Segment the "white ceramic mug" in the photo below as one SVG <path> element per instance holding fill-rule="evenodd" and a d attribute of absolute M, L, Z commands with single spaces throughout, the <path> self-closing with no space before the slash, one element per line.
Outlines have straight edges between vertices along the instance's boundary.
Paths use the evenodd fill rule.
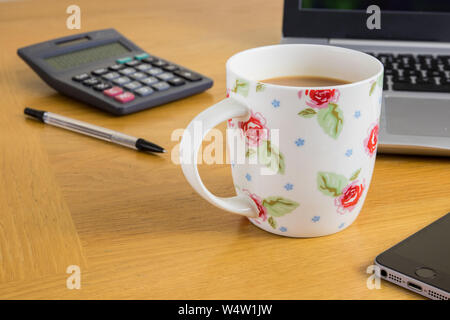
<path fill-rule="evenodd" d="M 356 218 L 361 210 L 370 185 L 376 155 L 377 139 L 382 97 L 383 66 L 377 59 L 361 52 L 338 47 L 318 45 L 289 44 L 263 47 L 246 50 L 231 57 L 227 62 L 227 98 L 202 112 L 187 127 L 180 145 L 180 153 L 182 169 L 188 181 L 201 196 L 214 205 L 227 211 L 247 216 L 253 224 L 272 233 L 294 237 L 311 237 L 331 234 L 347 228 Z M 197 169 L 197 154 L 206 133 L 220 123 L 228 120 L 227 132 L 238 133 L 238 138 L 247 147 L 244 163 L 232 162 L 232 174 L 237 196 L 228 198 L 217 197 L 207 190 L 202 182 Z M 261 80 L 283 76 L 315 76 L 347 80 L 350 84 L 319 88 L 284 86 L 262 83 Z M 201 133 L 195 132 L 196 123 L 201 125 Z"/>

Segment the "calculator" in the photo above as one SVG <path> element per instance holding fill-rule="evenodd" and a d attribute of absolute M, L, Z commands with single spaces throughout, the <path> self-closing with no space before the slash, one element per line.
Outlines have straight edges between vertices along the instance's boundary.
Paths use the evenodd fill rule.
<path fill-rule="evenodd" d="M 105 29 L 64 37 L 36 44 L 19 49 L 18 54 L 48 85 L 63 94 L 98 108 L 117 115 L 122 115 L 132 113 L 186 97 L 206 90 L 213 85 L 213 81 L 207 77 L 182 66 L 148 53 L 137 46 L 114 29 Z"/>

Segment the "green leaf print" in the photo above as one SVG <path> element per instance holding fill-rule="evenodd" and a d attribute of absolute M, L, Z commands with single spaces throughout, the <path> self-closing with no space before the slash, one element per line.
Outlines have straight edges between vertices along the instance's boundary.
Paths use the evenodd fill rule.
<path fill-rule="evenodd" d="M 377 82 L 373 82 L 370 88 L 369 95 L 370 96 L 371 96 L 375 89 L 377 84 Z"/>
<path fill-rule="evenodd" d="M 298 115 L 299 115 L 305 118 L 310 118 L 314 117 L 317 113 L 313 108 L 307 108 L 303 110 L 298 113 Z"/>
<path fill-rule="evenodd" d="M 262 83 L 258 82 L 256 86 L 256 92 L 261 92 L 265 90 L 265 85 Z"/>
<path fill-rule="evenodd" d="M 275 172 L 281 174 L 285 174 L 285 157 L 281 154 L 276 146 L 271 144 L 270 140 L 263 140 L 261 144 L 258 148 L 258 161 Z"/>
<path fill-rule="evenodd" d="M 275 219 L 273 217 L 269 217 L 268 220 L 269 225 L 274 229 L 278 228 L 277 227 L 277 224 Z"/>
<path fill-rule="evenodd" d="M 248 149 L 246 153 L 246 157 L 249 158 L 256 154 L 256 151 L 253 149 Z"/>
<path fill-rule="evenodd" d="M 337 174 L 330 172 L 318 172 L 317 178 L 318 188 L 320 191 L 326 195 L 336 197 L 341 194 L 344 187 L 348 185 L 348 180 L 344 175 Z"/>
<path fill-rule="evenodd" d="M 342 131 L 344 119 L 343 112 L 337 104 L 329 103 L 328 108 L 324 108 L 319 110 L 318 115 L 318 120 L 319 124 L 325 132 L 327 134 L 332 138 L 337 139 L 341 132 Z"/>
<path fill-rule="evenodd" d="M 300 204 L 292 200 L 277 196 L 270 196 L 272 197 L 268 197 L 263 200 L 262 204 L 266 209 L 267 207 L 268 214 L 272 216 L 273 217 L 280 217 L 291 212 L 296 209 L 299 205 Z"/>
<path fill-rule="evenodd" d="M 249 82 L 242 79 L 236 79 L 235 85 L 232 91 L 245 97 L 247 97 L 248 96 L 249 88 L 250 87 Z"/>
<path fill-rule="evenodd" d="M 352 181 L 356 179 L 357 179 L 357 178 L 359 175 L 361 171 L 361 168 L 360 168 L 354 172 L 350 178 L 350 181 Z"/>

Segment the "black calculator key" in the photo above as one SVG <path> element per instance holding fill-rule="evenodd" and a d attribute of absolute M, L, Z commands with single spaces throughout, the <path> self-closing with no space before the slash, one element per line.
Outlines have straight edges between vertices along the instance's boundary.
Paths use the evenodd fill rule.
<path fill-rule="evenodd" d="M 118 78 L 117 78 L 113 80 L 114 83 L 121 86 L 125 85 L 125 84 L 130 82 L 131 81 L 130 78 L 123 76 Z"/>
<path fill-rule="evenodd" d="M 142 72 L 137 72 L 132 74 L 131 73 L 130 77 L 136 80 L 140 80 L 146 78 L 147 76 L 148 75 Z"/>
<path fill-rule="evenodd" d="M 185 84 L 185 80 L 182 79 L 178 77 L 175 77 L 173 78 L 169 80 L 168 79 L 168 83 L 172 85 L 173 86 L 180 86 L 184 84 Z"/>
<path fill-rule="evenodd" d="M 81 74 L 80 74 L 73 77 L 72 79 L 79 82 L 83 81 L 89 78 L 90 78 L 89 74 L 85 73 Z"/>
<path fill-rule="evenodd" d="M 119 77 L 120 77 L 120 74 L 116 72 L 111 72 L 104 74 L 102 77 L 103 79 L 108 80 L 110 81 Z"/>
<path fill-rule="evenodd" d="M 157 59 L 153 57 L 147 57 L 147 58 L 140 60 L 146 63 L 152 63 Z"/>
<path fill-rule="evenodd" d="M 133 61 L 126 62 L 125 65 L 129 67 L 133 67 L 139 65 L 141 62 L 138 60 L 131 60 Z"/>
<path fill-rule="evenodd" d="M 141 64 L 135 67 L 137 70 L 142 71 L 146 71 L 152 68 L 152 66 L 150 64 L 144 63 L 142 64 Z"/>
<path fill-rule="evenodd" d="M 108 67 L 108 68 L 113 71 L 117 71 L 123 69 L 125 66 L 122 64 L 115 64 Z"/>
<path fill-rule="evenodd" d="M 98 81 L 96 78 L 89 78 L 85 80 L 82 83 L 87 86 L 91 86 L 95 85 L 99 83 L 99 79 Z"/>
<path fill-rule="evenodd" d="M 93 88 L 97 91 L 103 91 L 108 89 L 112 86 L 106 83 L 100 83 L 98 84 L 93 86 Z"/>
<path fill-rule="evenodd" d="M 178 66 L 171 64 L 170 64 L 163 66 L 163 68 L 164 70 L 172 72 L 179 69 Z"/>
<path fill-rule="evenodd" d="M 134 92 L 140 96 L 147 96 L 153 93 L 155 91 L 151 88 L 146 86 L 144 86 L 135 90 Z"/>
<path fill-rule="evenodd" d="M 189 71 L 185 70 L 178 70 L 173 73 L 185 79 L 192 81 L 198 81 L 202 79 L 201 76 L 198 75 Z"/>
<path fill-rule="evenodd" d="M 133 68 L 129 67 L 126 68 L 119 71 L 122 75 L 129 75 L 134 73 L 137 71 Z"/>
<path fill-rule="evenodd" d="M 171 73 L 169 72 L 166 72 L 162 73 L 156 76 L 159 79 L 163 81 L 167 81 L 174 77 L 175 76 Z"/>
<path fill-rule="evenodd" d="M 98 69 L 97 69 L 91 72 L 94 75 L 99 76 L 104 74 L 108 72 L 108 69 L 104 68 L 100 68 Z"/>
<path fill-rule="evenodd" d="M 157 78 L 153 77 L 149 77 L 147 78 L 139 80 L 145 85 L 151 85 L 156 83 L 160 81 Z"/>
<path fill-rule="evenodd" d="M 132 81 L 134 82 L 130 82 L 124 85 L 123 87 L 127 89 L 132 91 L 142 86 L 140 82 L 136 81 Z"/>
<path fill-rule="evenodd" d="M 152 64 L 153 65 L 156 67 L 162 67 L 167 65 L 168 63 L 166 61 L 159 59 L 157 59 L 153 61 Z"/>
<path fill-rule="evenodd" d="M 150 75 L 155 76 L 159 74 L 163 73 L 163 70 L 159 68 L 153 68 L 149 70 L 146 72 Z"/>
<path fill-rule="evenodd" d="M 153 88 L 158 91 L 162 91 L 166 90 L 170 88 L 170 85 L 168 83 L 164 82 L 159 82 L 157 83 L 152 85 Z"/>

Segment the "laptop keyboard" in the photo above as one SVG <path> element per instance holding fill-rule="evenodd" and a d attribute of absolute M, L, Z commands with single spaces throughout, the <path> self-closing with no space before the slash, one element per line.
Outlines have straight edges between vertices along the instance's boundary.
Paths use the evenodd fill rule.
<path fill-rule="evenodd" d="M 383 64 L 385 68 L 384 79 L 384 90 L 425 92 L 437 92 L 450 93 L 450 55 L 424 55 L 380 53 L 376 53 L 365 52 L 380 60 Z"/>

